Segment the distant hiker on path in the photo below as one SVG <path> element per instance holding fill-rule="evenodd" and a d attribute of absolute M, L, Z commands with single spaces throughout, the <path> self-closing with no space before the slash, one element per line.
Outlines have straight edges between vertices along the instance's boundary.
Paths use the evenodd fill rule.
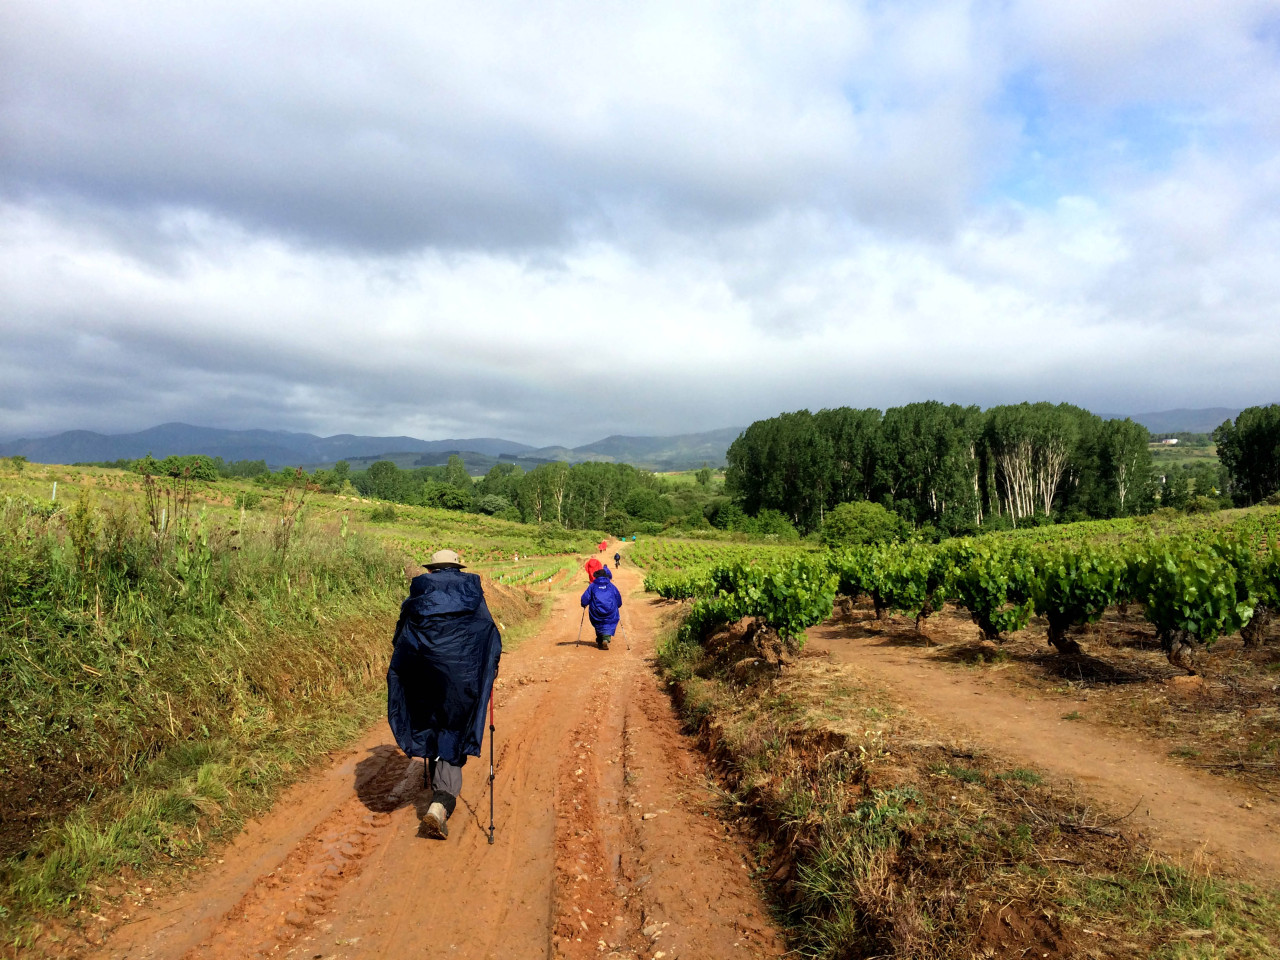
<path fill-rule="evenodd" d="M 607 650 L 618 625 L 622 600 L 621 594 L 612 583 L 612 574 L 607 566 L 602 566 L 593 572 L 591 585 L 585 590 L 581 597 L 581 606 L 587 608 L 587 614 L 596 632 L 596 644 L 599 649 Z"/>
<path fill-rule="evenodd" d="M 615 566 L 616 570 L 620 565 L 621 558 L 619 552 L 614 554 Z"/>
<path fill-rule="evenodd" d="M 480 756 L 486 713 L 501 655 L 501 636 L 485 602 L 479 576 L 463 572 L 462 560 L 454 551 L 442 550 L 433 554 L 426 566 L 427 572 L 413 579 L 394 634 L 394 649 L 388 673 L 388 720 L 397 743 L 409 757 L 424 757 L 425 773 L 434 792 L 422 826 L 428 835 L 441 839 L 448 837 L 447 821 L 454 810 L 462 784 L 462 768 L 468 756 Z"/>

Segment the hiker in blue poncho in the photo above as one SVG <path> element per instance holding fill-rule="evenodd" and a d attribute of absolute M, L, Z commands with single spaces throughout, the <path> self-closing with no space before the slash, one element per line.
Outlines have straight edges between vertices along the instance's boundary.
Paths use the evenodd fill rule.
<path fill-rule="evenodd" d="M 607 565 L 594 571 L 592 581 L 581 597 L 581 606 L 586 607 L 588 616 L 596 632 L 596 644 L 599 649 L 607 650 L 618 625 L 622 600 L 620 592 L 612 583 L 612 575 Z"/>
<path fill-rule="evenodd" d="M 427 835 L 442 839 L 448 836 L 446 821 L 453 812 L 462 783 L 462 769 L 468 756 L 480 756 L 486 713 L 501 655 L 501 636 L 486 604 L 478 575 L 464 573 L 459 555 L 444 549 L 432 555 L 426 573 L 412 580 L 409 597 L 402 604 L 388 676 L 388 719 L 397 743 L 409 757 L 424 757 L 424 779 L 429 779 L 433 793 L 422 826 Z"/>

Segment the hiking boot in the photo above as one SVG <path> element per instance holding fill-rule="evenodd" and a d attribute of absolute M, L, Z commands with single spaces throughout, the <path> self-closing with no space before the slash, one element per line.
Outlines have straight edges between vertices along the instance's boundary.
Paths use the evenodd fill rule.
<path fill-rule="evenodd" d="M 605 650 L 609 650 L 611 638 L 607 637 L 602 640 L 601 649 Z"/>
<path fill-rule="evenodd" d="M 598 649 L 603 650 L 607 649 L 606 641 L 602 637 L 597 637 L 596 641 L 596 645 Z"/>
<path fill-rule="evenodd" d="M 424 830 L 428 836 L 438 839 L 446 839 L 448 835 L 447 821 L 448 814 L 443 804 L 434 801 L 429 807 L 423 821 Z"/>

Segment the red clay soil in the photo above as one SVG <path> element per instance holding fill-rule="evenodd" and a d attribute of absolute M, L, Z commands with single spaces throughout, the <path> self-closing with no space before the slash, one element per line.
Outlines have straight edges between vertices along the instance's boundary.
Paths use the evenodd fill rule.
<path fill-rule="evenodd" d="M 579 627 L 578 584 L 556 598 L 547 627 L 504 658 L 495 697 L 497 734 L 496 843 L 488 845 L 487 757 L 466 764 L 463 792 L 446 841 L 425 838 L 419 827 L 427 799 L 422 790 L 422 762 L 405 759 L 382 724 L 326 769 L 290 790 L 271 813 L 247 828 L 189 888 L 146 904 L 87 954 L 97 960 L 240 960 L 255 957 L 324 958 L 624 958 L 705 960 L 781 957 L 786 948 L 748 876 L 745 845 L 715 817 L 703 759 L 680 733 L 673 711 L 650 666 L 657 610 L 641 593 L 639 573 L 624 566 L 616 580 L 627 596 L 622 635 L 607 652 L 575 639 Z"/>
<path fill-rule="evenodd" d="M 828 656 L 851 667 L 870 682 L 884 687 L 903 708 L 1017 766 L 1029 767 L 1072 786 L 1114 822 L 1111 827 L 1183 860 L 1207 855 L 1218 870 L 1273 882 L 1280 878 L 1280 803 L 1223 778 L 1168 762 L 1168 745 L 1081 719 L 1063 719 L 1071 710 L 1061 699 L 1035 699 L 1028 692 L 1000 679 L 999 672 L 971 671 L 938 661 L 924 648 L 899 645 L 861 630 L 847 622 L 829 622 L 809 630 L 805 655 Z"/>

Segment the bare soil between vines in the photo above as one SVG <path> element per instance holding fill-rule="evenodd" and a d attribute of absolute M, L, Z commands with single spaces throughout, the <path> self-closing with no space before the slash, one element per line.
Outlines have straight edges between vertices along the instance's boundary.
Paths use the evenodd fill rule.
<path fill-rule="evenodd" d="M 1251 652 L 1241 648 L 1239 638 L 1226 639 L 1202 660 L 1203 676 L 1186 677 L 1166 663 L 1147 627 L 1134 617 L 1113 616 L 1081 637 L 1088 652 L 1082 657 L 1058 657 L 1045 644 L 1043 630 L 1034 624 L 999 646 L 981 641 L 977 628 L 951 608 L 927 621 L 923 637 L 906 617 L 876 620 L 869 607 L 860 606 L 849 616 L 810 629 L 805 656 L 830 658 L 885 689 L 902 708 L 990 754 L 1043 773 L 1105 809 L 1123 833 L 1183 861 L 1208 857 L 1216 871 L 1275 884 L 1280 878 L 1280 782 L 1275 763 L 1279 738 L 1276 665 L 1280 655 L 1273 645 Z"/>

